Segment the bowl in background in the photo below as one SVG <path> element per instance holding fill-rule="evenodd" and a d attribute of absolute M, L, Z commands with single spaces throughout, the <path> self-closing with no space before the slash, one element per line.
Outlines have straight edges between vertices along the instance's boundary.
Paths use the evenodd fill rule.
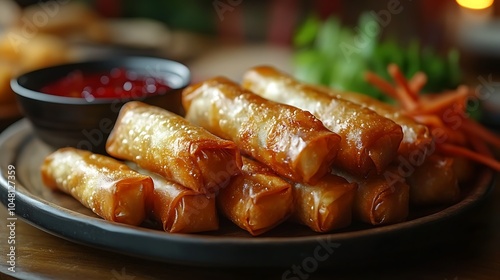
<path fill-rule="evenodd" d="M 178 62 L 161 58 L 145 57 L 117 57 L 114 58 L 65 64 L 39 69 L 22 75 L 11 80 L 11 86 L 16 95 L 23 114 L 32 124 L 35 134 L 46 143 L 55 148 L 70 146 L 92 151 L 98 153 L 105 153 L 105 143 L 113 127 L 122 105 L 131 100 L 137 100 L 145 103 L 163 108 L 180 115 L 184 114 L 181 102 L 182 89 L 190 83 L 190 71 L 186 66 Z M 70 74 L 79 71 L 84 74 L 97 75 L 101 73 L 109 73 L 114 69 L 120 69 L 134 73 L 143 77 L 149 77 L 162 80 L 170 89 L 163 94 L 148 94 L 144 96 L 132 96 L 120 98 L 93 98 L 58 96 L 40 91 L 45 87 L 66 77 Z"/>

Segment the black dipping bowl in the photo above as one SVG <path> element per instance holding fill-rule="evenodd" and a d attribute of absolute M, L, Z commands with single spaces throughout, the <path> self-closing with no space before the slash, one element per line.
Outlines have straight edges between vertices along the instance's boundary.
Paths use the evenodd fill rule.
<path fill-rule="evenodd" d="M 122 105 L 131 100 L 136 100 L 163 108 L 180 115 L 184 114 L 181 102 L 181 92 L 190 82 L 190 71 L 186 66 L 178 62 L 160 58 L 140 57 L 124 57 L 102 60 L 90 61 L 59 65 L 29 72 L 11 80 L 11 87 L 16 94 L 23 113 L 32 123 L 35 134 L 46 143 L 55 148 L 71 146 L 99 153 L 105 153 L 105 143 L 113 127 Z M 142 76 L 160 78 L 172 89 L 164 94 L 156 94 L 129 99 L 107 98 L 96 98 L 91 101 L 86 100 L 85 98 L 65 97 L 48 94 L 38 91 L 43 87 L 64 77 L 75 70 L 79 70 L 84 73 L 99 73 L 108 72 L 115 68 L 119 68 L 133 71 Z"/>

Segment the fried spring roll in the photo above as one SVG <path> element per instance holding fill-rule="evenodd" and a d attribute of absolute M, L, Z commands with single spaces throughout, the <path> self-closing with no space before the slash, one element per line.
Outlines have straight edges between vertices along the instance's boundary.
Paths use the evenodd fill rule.
<path fill-rule="evenodd" d="M 254 67 L 246 73 L 243 80 L 243 87 L 265 98 L 297 107 L 310 112 L 324 123 L 326 127 L 342 137 L 339 153 L 335 165 L 351 173 L 363 176 L 373 171 L 380 173 L 393 161 L 397 154 L 398 148 L 403 136 L 402 128 L 391 120 L 381 116 L 369 109 L 349 101 L 331 96 L 314 87 L 299 82 L 290 76 L 271 67 Z"/>
<path fill-rule="evenodd" d="M 327 174 L 317 183 L 313 185 L 298 183 L 293 186 L 294 204 L 294 211 L 292 216 L 292 220 L 305 225 L 317 232 L 327 232 L 349 226 L 352 219 L 352 208 L 357 187 L 357 183 L 350 183 L 344 178 L 331 174 Z"/>
<path fill-rule="evenodd" d="M 225 216 L 241 228 L 247 231 L 254 236 L 259 235 L 275 227 L 289 217 L 292 212 L 293 204 L 292 188 L 290 184 L 264 165 L 253 160 L 243 157 L 243 162 L 242 173 L 232 178 L 228 186 L 220 190 L 216 200 L 219 209 Z"/>
<path fill-rule="evenodd" d="M 412 204 L 419 206 L 442 204 L 450 204 L 458 201 L 460 197 L 460 190 L 457 177 L 455 173 L 454 159 L 438 155 L 430 155 L 423 164 L 415 168 L 415 170 L 410 174 L 406 180 L 410 186 L 410 200 Z"/>
<path fill-rule="evenodd" d="M 468 159 L 463 157 L 461 157 L 457 156 L 453 158 L 454 166 L 454 173 L 458 180 L 459 185 L 463 183 L 467 182 L 473 179 L 476 175 L 477 169 L 476 170 L 477 166 L 476 167 L 475 163 Z"/>
<path fill-rule="evenodd" d="M 165 231 L 173 233 L 188 233 L 209 231 L 218 229 L 218 218 L 215 203 L 215 196 L 208 196 L 204 194 L 200 194 L 192 190 L 166 179 L 160 175 L 140 170 L 145 174 L 149 175 L 153 179 L 154 185 L 154 191 L 152 199 L 152 207 L 151 212 L 153 219 L 160 223 Z"/>
<path fill-rule="evenodd" d="M 355 218 L 360 221 L 373 225 L 394 224 L 406 220 L 409 210 L 409 187 L 398 173 L 392 169 L 388 169 L 383 175 L 375 175 L 364 178 L 358 176 L 354 176 L 347 173 L 335 170 L 333 172 L 345 178 L 350 182 L 354 182 L 358 184 L 358 188 L 355 197 L 353 210 Z M 388 176 L 387 172 L 391 172 Z"/>
<path fill-rule="evenodd" d="M 232 176 L 240 172 L 241 164 L 241 157 L 238 149 L 234 142 L 221 139 L 215 136 L 204 129 L 191 124 L 183 118 L 166 110 L 139 102 L 134 101 L 126 104 L 122 107 L 116 123 L 106 143 L 106 151 L 112 156 L 134 162 L 143 168 L 159 174 L 181 185 L 200 193 L 215 193 L 220 187 L 224 187 Z"/>
<path fill-rule="evenodd" d="M 41 168 L 42 181 L 48 188 L 60 190 L 71 195 L 95 213 L 105 219 L 111 221 L 133 225 L 140 225 L 147 216 L 147 206 L 150 202 L 153 191 L 153 180 L 148 176 L 142 175 L 131 169 L 127 165 L 109 157 L 73 148 L 62 148 L 49 155 L 44 161 Z"/>
<path fill-rule="evenodd" d="M 420 124 L 413 119 L 401 113 L 401 111 L 394 107 L 388 104 L 362 94 L 350 92 L 341 92 L 321 87 L 320 89 L 331 95 L 353 102 L 368 108 L 374 111 L 380 115 L 392 120 L 402 127 L 403 135 L 404 135 L 398 150 L 398 154 L 399 154 L 406 158 L 414 151 L 419 150 L 426 150 L 433 143 L 433 138 L 427 126 Z"/>
<path fill-rule="evenodd" d="M 294 107 L 270 101 L 243 89 L 237 84 L 225 78 L 217 77 L 189 87 L 183 91 L 183 104 L 186 111 L 186 118 L 193 123 L 201 126 L 220 137 L 233 140 L 242 151 L 273 169 L 277 173 L 298 182 L 313 182 L 326 174 L 334 160 L 339 147 L 340 137 L 326 128 L 322 123 L 311 114 Z"/>

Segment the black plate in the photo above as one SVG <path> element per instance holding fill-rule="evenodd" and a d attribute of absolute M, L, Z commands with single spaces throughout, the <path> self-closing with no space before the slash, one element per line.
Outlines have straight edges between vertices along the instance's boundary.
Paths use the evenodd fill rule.
<path fill-rule="evenodd" d="M 414 213 L 410 220 L 398 224 L 374 228 L 354 225 L 341 232 L 317 234 L 302 226 L 286 223 L 259 237 L 253 237 L 223 219 L 220 231 L 203 234 L 169 234 L 160 230 L 143 227 L 134 227 L 102 220 L 69 196 L 48 190 L 41 183 L 39 168 L 43 158 L 53 150 L 35 137 L 27 120 L 22 120 L 7 129 L 0 137 L 0 197 L 3 204 L 8 205 L 8 182 L 7 174 L 9 165 L 15 166 L 15 211 L 17 215 L 36 227 L 55 235 L 75 242 L 120 253 L 159 261 L 194 265 L 221 266 L 281 266 L 289 267 L 294 264 L 312 268 L 317 265 L 325 265 L 332 266 L 357 262 L 362 259 L 373 259 L 385 254 L 411 250 L 408 245 L 419 246 L 440 238 L 441 229 L 467 210 L 481 202 L 491 188 L 494 173 L 488 170 L 481 173 L 473 185 L 466 186 L 463 198 L 456 204 L 446 208 L 419 215 Z"/>

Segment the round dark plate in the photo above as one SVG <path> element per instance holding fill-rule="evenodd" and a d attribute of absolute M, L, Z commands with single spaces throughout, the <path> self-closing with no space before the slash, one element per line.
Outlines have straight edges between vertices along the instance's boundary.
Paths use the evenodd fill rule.
<path fill-rule="evenodd" d="M 208 266 L 272 266 L 291 267 L 295 265 L 310 268 L 321 265 L 330 266 L 358 263 L 362 260 L 373 260 L 385 254 L 411 250 L 408 244 L 419 245 L 443 238 L 441 229 L 467 210 L 480 203 L 492 187 L 494 173 L 488 170 L 483 171 L 472 185 L 465 186 L 463 198 L 457 203 L 448 207 L 437 209 L 427 209 L 423 212 L 413 212 L 408 221 L 398 224 L 379 227 L 371 227 L 354 224 L 350 227 L 341 231 L 324 234 L 315 233 L 303 226 L 290 223 L 285 223 L 262 236 L 254 237 L 225 220 L 221 220 L 221 230 L 202 234 L 170 234 L 154 228 L 129 226 L 106 221 L 98 217 L 71 197 L 57 192 L 53 192 L 44 187 L 41 181 L 39 168 L 43 158 L 53 150 L 35 137 L 29 122 L 21 120 L 10 127 L 0 135 L 0 198 L 3 204 L 8 205 L 9 186 L 15 185 L 15 214 L 35 226 L 57 236 L 79 243 L 124 254 L 166 262 Z M 8 178 L 9 165 L 15 168 L 15 178 Z"/>

